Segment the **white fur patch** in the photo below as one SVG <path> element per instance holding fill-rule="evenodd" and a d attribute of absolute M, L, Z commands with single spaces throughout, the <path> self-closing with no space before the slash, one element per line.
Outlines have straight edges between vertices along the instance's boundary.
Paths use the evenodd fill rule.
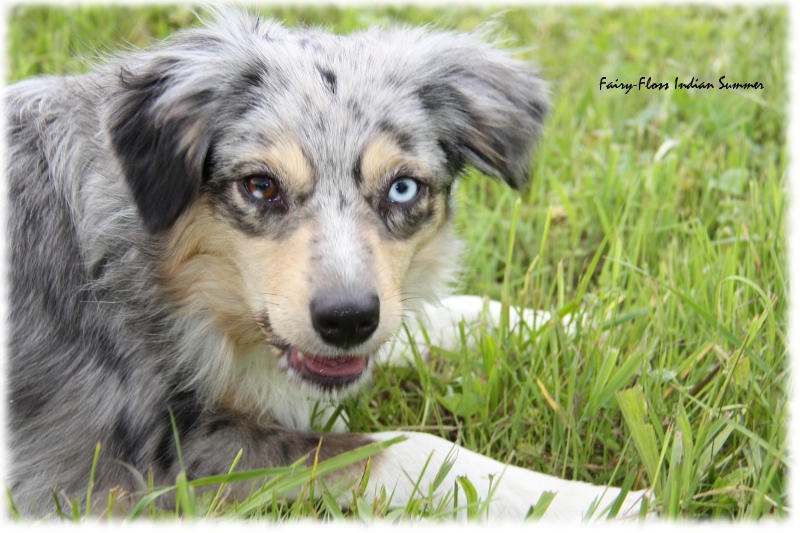
<path fill-rule="evenodd" d="M 566 480 L 507 465 L 473 452 L 433 435 L 407 432 L 383 432 L 370 437 L 383 441 L 403 434 L 408 439 L 385 450 L 372 467 L 368 490 L 379 491 L 379 487 L 384 486 L 388 495 L 393 493 L 392 506 L 401 506 L 408 502 L 416 485 L 418 496 L 427 496 L 442 465 L 448 459 L 453 461 L 453 466 L 433 493 L 435 498 L 452 497 L 453 488 L 459 477 L 466 476 L 475 488 L 481 500 L 485 500 L 493 490 L 485 519 L 522 521 L 545 492 L 557 493 L 541 519 L 550 522 L 578 523 L 582 521 L 595 521 L 603 519 L 619 493 L 619 489 L 591 485 L 586 483 Z M 617 520 L 636 520 L 642 502 L 647 496 L 645 491 L 628 492 L 617 516 Z M 466 501 L 460 489 L 459 507 L 464 506 Z M 466 510 L 458 511 L 458 519 L 466 519 Z M 588 514 L 593 505 L 596 510 L 590 515 Z"/>

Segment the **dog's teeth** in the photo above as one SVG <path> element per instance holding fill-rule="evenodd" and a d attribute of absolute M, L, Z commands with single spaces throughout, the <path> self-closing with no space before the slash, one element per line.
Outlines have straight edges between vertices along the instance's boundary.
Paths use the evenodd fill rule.
<path fill-rule="evenodd" d="M 298 349 L 297 354 L 297 358 L 299 361 L 303 361 L 304 357 L 304 354 L 300 351 Z"/>

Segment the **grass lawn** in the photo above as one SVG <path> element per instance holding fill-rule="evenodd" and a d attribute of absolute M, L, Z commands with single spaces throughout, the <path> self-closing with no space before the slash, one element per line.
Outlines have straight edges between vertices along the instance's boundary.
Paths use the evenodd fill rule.
<path fill-rule="evenodd" d="M 459 292 L 485 295 L 513 305 L 573 314 L 580 325 L 573 335 L 557 322 L 539 329 L 464 331 L 478 336 L 477 349 L 449 352 L 433 349 L 431 365 L 378 369 L 373 385 L 344 406 L 354 431 L 369 432 L 398 427 L 430 431 L 498 459 L 557 476 L 639 489 L 652 486 L 662 517 L 750 519 L 787 515 L 788 358 L 786 341 L 787 273 L 784 235 L 787 108 L 787 7 L 721 9 L 706 7 L 653 7 L 642 9 L 530 6 L 498 12 L 475 8 L 263 8 L 262 12 L 294 24 L 321 25 L 342 33 L 377 23 L 398 22 L 468 30 L 493 16 L 499 37 L 520 57 L 535 61 L 551 84 L 553 109 L 535 162 L 531 190 L 520 195 L 470 170 L 458 188 L 458 232 L 468 244 Z M 143 46 L 197 20 L 187 8 L 61 8 L 19 7 L 8 12 L 9 77 L 12 81 L 44 73 L 64 74 L 86 70 L 86 60 L 126 46 Z M 326 495 L 312 499 L 310 490 L 294 503 L 281 501 L 281 493 L 304 485 L 307 474 L 276 476 L 265 496 L 235 505 L 194 497 L 192 485 L 178 478 L 180 513 L 185 516 L 342 517 L 344 512 Z M 424 500 L 401 510 L 368 497 L 357 499 L 343 515 L 357 518 L 439 516 Z M 641 76 L 669 84 L 669 90 L 599 89 L 602 78 L 637 84 Z M 728 82 L 761 82 L 763 89 L 719 90 L 719 77 Z M 687 83 L 694 77 L 715 89 L 674 89 L 674 79 Z M 80 509 L 64 509 L 64 519 L 79 519 Z M 94 494 L 95 505 L 104 508 L 108 495 Z"/>

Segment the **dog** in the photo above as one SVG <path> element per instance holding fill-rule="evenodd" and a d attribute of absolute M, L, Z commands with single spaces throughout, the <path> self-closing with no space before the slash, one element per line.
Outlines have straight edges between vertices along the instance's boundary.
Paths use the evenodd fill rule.
<path fill-rule="evenodd" d="M 10 276 L 9 390 L 10 492 L 23 515 L 40 516 L 53 510 L 53 492 L 80 499 L 87 489 L 96 442 L 103 443 L 94 474 L 94 494 L 117 487 L 135 494 L 148 471 L 157 485 L 173 484 L 183 464 L 189 479 L 227 472 L 239 449 L 243 450 L 238 470 L 290 465 L 306 456 L 321 461 L 372 442 L 406 438 L 371 457 L 368 492 L 388 491 L 398 506 L 428 489 L 445 460 L 453 464 L 433 494 L 444 499 L 460 475 L 468 477 L 482 499 L 491 497 L 489 518 L 523 519 L 544 492 L 556 493 L 543 518 L 582 521 L 590 508 L 608 509 L 620 490 L 555 478 L 498 462 L 426 433 L 390 432 L 367 435 L 312 432 L 309 422 L 314 405 L 346 398 L 367 383 L 379 354 L 386 358 L 405 316 L 432 314 L 427 331 L 440 343 L 454 342 L 453 323 L 479 320 L 484 305 L 478 297 L 446 298 L 460 248 L 452 229 L 453 185 L 467 164 L 520 190 L 528 182 L 530 160 L 548 110 L 545 84 L 529 64 L 513 59 L 474 35 L 414 29 L 374 29 L 342 37 L 314 30 L 292 30 L 241 11 L 226 10 L 202 27 L 185 31 L 149 49 L 118 55 L 84 76 L 35 78 L 12 85 L 6 92 Z M 631 492 L 625 498 L 619 515 L 637 516 L 643 494 Z M 361 479 L 364 461 L 330 475 L 332 480 Z M 402 354 L 420 331 L 411 319 L 412 335 L 393 350 Z M 235 498 L 248 494 L 249 485 L 233 489 Z M 500 313 L 493 302 L 488 316 Z"/>

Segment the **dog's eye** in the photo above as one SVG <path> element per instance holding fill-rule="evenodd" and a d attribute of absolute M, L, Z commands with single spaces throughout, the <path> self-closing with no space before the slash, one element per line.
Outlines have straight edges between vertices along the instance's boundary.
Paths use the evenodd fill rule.
<path fill-rule="evenodd" d="M 403 177 L 395 180 L 390 187 L 386 198 L 391 202 L 403 204 L 408 203 L 415 199 L 419 193 L 421 187 L 417 181 L 411 178 Z"/>
<path fill-rule="evenodd" d="M 280 193 L 276 181 L 272 178 L 268 176 L 253 176 L 243 180 L 244 187 L 247 193 L 254 199 L 261 202 L 266 202 L 275 201 L 280 199 Z"/>

